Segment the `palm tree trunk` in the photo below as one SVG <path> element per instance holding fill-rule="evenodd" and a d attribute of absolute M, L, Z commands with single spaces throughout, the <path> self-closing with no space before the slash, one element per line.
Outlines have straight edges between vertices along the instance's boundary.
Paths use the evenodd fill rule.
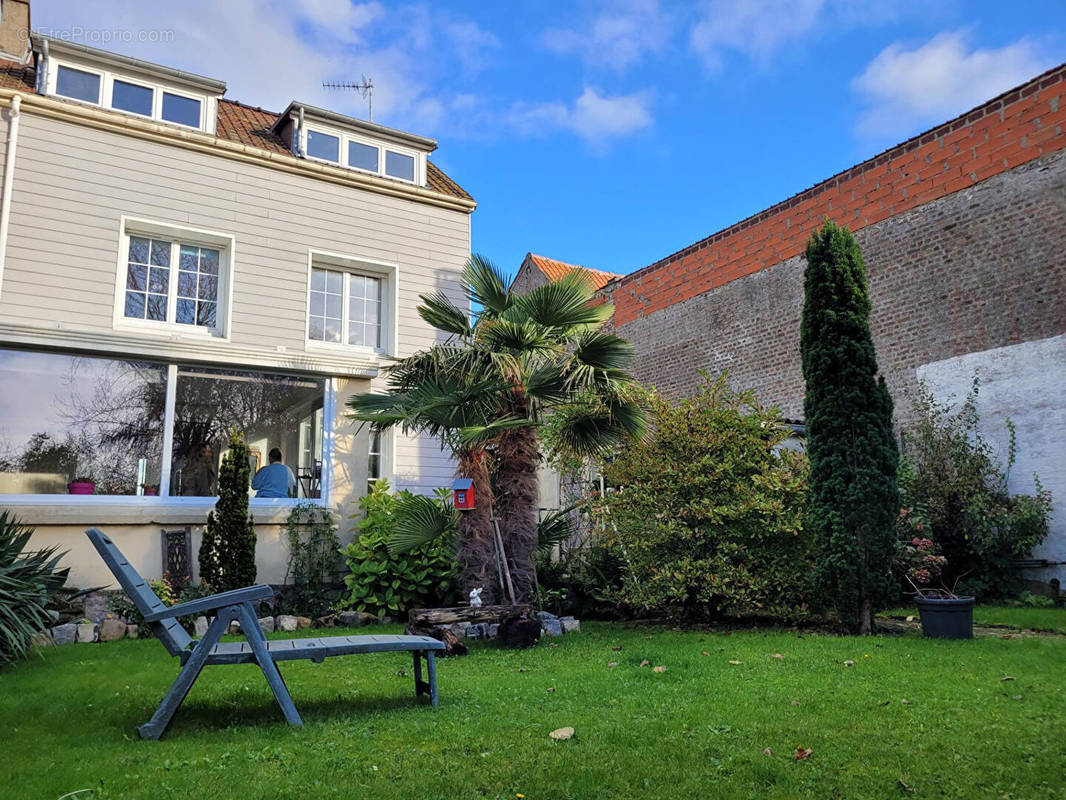
<path fill-rule="evenodd" d="M 498 440 L 498 465 L 496 469 L 497 499 L 496 506 L 506 549 L 517 601 L 521 603 L 533 602 L 535 589 L 534 558 L 538 540 L 537 517 L 538 489 L 537 467 L 539 462 L 539 450 L 536 430 L 532 425 L 503 431 Z"/>
<path fill-rule="evenodd" d="M 473 588 L 482 588 L 482 601 L 486 604 L 496 603 L 498 598 L 493 544 L 492 513 L 492 489 L 484 452 L 463 450 L 459 454 L 458 477 L 471 478 L 473 482 L 475 505 L 474 509 L 459 512 L 459 539 L 457 557 L 460 568 L 460 584 L 465 599 Z"/>

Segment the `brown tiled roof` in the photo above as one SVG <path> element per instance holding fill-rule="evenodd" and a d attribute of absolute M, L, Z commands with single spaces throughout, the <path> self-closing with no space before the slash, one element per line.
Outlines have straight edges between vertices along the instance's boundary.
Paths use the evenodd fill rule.
<path fill-rule="evenodd" d="M 539 269 L 550 280 L 557 280 L 574 271 L 581 271 L 589 277 L 594 289 L 600 289 L 612 280 L 621 276 L 616 274 L 567 263 L 528 252 L 526 259 Z"/>
<path fill-rule="evenodd" d="M 278 153 L 290 153 L 285 141 L 270 131 L 271 127 L 277 120 L 279 114 L 254 106 L 250 106 L 228 99 L 221 99 L 218 104 L 216 130 L 216 135 L 220 138 Z M 35 70 L 32 64 L 24 65 L 0 59 L 0 88 L 13 89 L 35 93 Z M 449 196 L 463 199 L 472 200 L 469 194 L 431 162 L 427 160 L 427 184 L 430 189 Z"/>

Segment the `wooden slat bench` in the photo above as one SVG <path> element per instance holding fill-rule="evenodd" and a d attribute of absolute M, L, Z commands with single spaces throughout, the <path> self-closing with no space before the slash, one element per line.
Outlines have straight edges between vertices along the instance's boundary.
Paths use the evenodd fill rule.
<path fill-rule="evenodd" d="M 410 651 L 413 655 L 416 697 L 427 693 L 434 708 L 438 703 L 434 653 L 445 648 L 442 642 L 427 636 L 371 635 L 339 636 L 310 639 L 266 640 L 253 604 L 273 596 L 273 590 L 265 585 L 243 588 L 167 607 L 160 600 L 105 533 L 92 527 L 85 533 L 169 654 L 179 657 L 182 669 L 150 721 L 137 728 L 141 738 L 159 739 L 162 735 L 205 665 L 258 663 L 287 721 L 294 725 L 303 724 L 277 666 L 278 661 L 306 659 L 318 663 L 329 657 L 368 653 Z M 193 640 L 176 619 L 180 616 L 213 612 L 215 617 L 202 640 Z M 246 642 L 221 642 L 220 638 L 234 620 L 239 622 Z M 426 662 L 428 682 L 422 680 L 422 659 Z"/>

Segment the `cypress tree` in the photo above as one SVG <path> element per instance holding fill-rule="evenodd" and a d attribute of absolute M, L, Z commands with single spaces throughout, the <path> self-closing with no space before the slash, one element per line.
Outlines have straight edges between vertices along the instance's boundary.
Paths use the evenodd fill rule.
<path fill-rule="evenodd" d="M 230 433 L 229 452 L 224 456 L 219 472 L 218 488 L 219 497 L 214 510 L 209 515 L 199 551 L 200 580 L 209 585 L 213 591 L 220 592 L 249 586 L 255 583 L 256 575 L 255 555 L 256 537 L 252 518 L 249 514 L 249 449 L 241 432 L 235 430 Z"/>
<path fill-rule="evenodd" d="M 872 633 L 874 613 L 898 595 L 890 570 L 896 543 L 895 528 L 899 505 L 897 482 L 898 451 L 892 427 L 892 399 L 878 369 L 868 322 L 871 308 L 862 253 L 850 232 L 827 220 L 820 231 L 813 233 L 806 247 L 805 298 L 801 329 L 801 351 L 806 390 L 804 406 L 810 465 L 810 526 L 818 547 L 816 580 L 851 632 Z"/>

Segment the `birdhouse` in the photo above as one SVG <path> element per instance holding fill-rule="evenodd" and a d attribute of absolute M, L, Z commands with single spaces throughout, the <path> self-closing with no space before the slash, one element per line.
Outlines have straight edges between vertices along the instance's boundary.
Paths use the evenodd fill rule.
<path fill-rule="evenodd" d="M 475 499 L 472 479 L 466 478 L 461 478 L 453 481 L 453 501 L 454 507 L 458 510 L 471 510 L 475 508 Z"/>

